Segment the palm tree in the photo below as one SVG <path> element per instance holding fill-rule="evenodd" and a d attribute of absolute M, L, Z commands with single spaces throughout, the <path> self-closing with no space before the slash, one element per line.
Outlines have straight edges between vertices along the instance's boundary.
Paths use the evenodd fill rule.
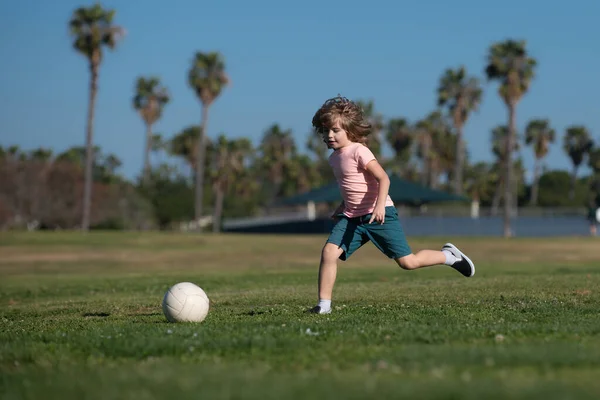
<path fill-rule="evenodd" d="M 592 169 L 592 173 L 589 178 L 589 188 L 591 192 L 591 196 L 594 196 L 597 205 L 600 207 L 600 147 L 595 147 L 589 152 L 588 159 L 588 166 Z"/>
<path fill-rule="evenodd" d="M 492 205 L 492 211 L 494 215 L 502 196 L 502 189 L 505 189 L 506 184 L 506 174 L 499 173 L 506 164 L 507 154 L 506 142 L 508 141 L 509 133 L 508 126 L 502 125 L 492 129 L 491 134 L 492 151 L 496 158 L 496 161 L 492 167 L 491 173 L 496 172 L 497 174 L 497 183 Z M 511 153 L 518 151 L 520 147 L 518 141 L 514 141 Z M 504 198 L 504 202 L 511 201 L 512 197 Z M 515 166 L 513 161 L 512 172 L 514 172 Z M 506 189 L 504 195 L 506 197 Z"/>
<path fill-rule="evenodd" d="M 386 127 L 387 131 L 386 137 L 389 144 L 395 152 L 394 160 L 392 162 L 390 166 L 392 171 L 399 175 L 401 175 L 410 162 L 412 146 L 414 140 L 412 128 L 405 118 L 394 118 L 389 120 Z"/>
<path fill-rule="evenodd" d="M 532 146 L 534 151 L 535 157 L 534 178 L 531 192 L 530 203 L 532 205 L 537 205 L 538 193 L 540 169 L 540 162 L 547 154 L 549 150 L 549 145 L 555 141 L 555 131 L 550 126 L 549 119 L 536 119 L 529 122 L 525 131 L 525 143 Z"/>
<path fill-rule="evenodd" d="M 413 131 L 418 145 L 417 152 L 417 156 L 421 158 L 422 162 L 421 177 L 421 184 L 432 187 L 436 186 L 436 182 L 440 171 L 441 164 L 438 155 L 439 146 L 434 143 L 436 139 L 443 138 L 448 131 L 448 127 L 440 111 L 434 111 L 429 114 L 423 119 L 416 122 Z"/>
<path fill-rule="evenodd" d="M 169 147 L 169 142 L 164 140 L 161 134 L 159 133 L 154 133 L 151 135 L 150 146 L 150 152 L 153 154 L 160 154 L 163 152 L 167 152 Z"/>
<path fill-rule="evenodd" d="M 192 171 L 191 175 L 192 179 L 195 175 L 197 170 L 197 145 L 201 130 L 200 126 L 188 126 L 170 140 L 167 146 L 168 150 L 166 151 L 171 155 L 182 158 L 188 165 Z"/>
<path fill-rule="evenodd" d="M 436 130 L 434 134 L 432 146 L 437 169 L 435 171 L 436 174 L 433 178 L 437 185 L 440 174 L 446 174 L 447 180 L 448 182 L 452 182 L 455 169 L 457 155 L 456 151 L 457 145 L 456 147 L 457 136 L 453 134 L 449 125 L 445 125 L 440 129 Z M 466 155 L 464 155 L 465 161 L 463 163 L 463 167 L 469 163 L 466 160 Z"/>
<path fill-rule="evenodd" d="M 454 172 L 454 192 L 461 195 L 463 191 L 463 171 L 465 160 L 465 151 L 463 137 L 463 128 L 471 112 L 477 109 L 481 100 L 482 91 L 476 78 L 468 76 L 465 67 L 463 66 L 455 70 L 447 69 L 444 74 L 440 79 L 438 90 L 438 106 L 446 106 L 452 119 L 457 138 L 456 142 Z"/>
<path fill-rule="evenodd" d="M 330 182 L 326 176 L 321 175 L 319 171 L 319 164 L 314 162 L 308 155 L 294 152 L 290 157 L 283 162 L 281 173 L 283 178 L 276 195 L 284 197 L 306 192 L 313 188 L 317 187 Z"/>
<path fill-rule="evenodd" d="M 213 156 L 212 169 L 212 174 L 213 187 L 215 191 L 215 204 L 213 212 L 213 232 L 220 232 L 221 228 L 221 221 L 225 197 L 232 184 L 240 174 L 244 171 L 247 158 L 253 151 L 251 142 L 246 138 L 242 138 L 234 140 L 228 140 L 224 135 L 220 135 L 215 143 L 210 149 Z"/>
<path fill-rule="evenodd" d="M 600 147 L 596 147 L 591 150 L 590 151 L 588 155 L 588 165 L 592 170 L 594 175 L 600 175 Z"/>
<path fill-rule="evenodd" d="M 573 169 L 571 185 L 569 193 L 569 199 L 574 199 L 576 179 L 579 166 L 582 164 L 585 158 L 590 152 L 594 145 L 589 132 L 586 127 L 579 125 L 574 125 L 567 127 L 564 139 L 563 147 L 573 163 Z"/>
<path fill-rule="evenodd" d="M 382 149 L 381 131 L 384 129 L 383 116 L 375 111 L 375 106 L 373 100 L 366 101 L 358 100 L 357 105 L 362 108 L 364 116 L 371 125 L 371 132 L 368 138 L 368 144 L 369 148 L 377 158 L 380 158 Z"/>
<path fill-rule="evenodd" d="M 88 60 L 91 75 L 86 133 L 86 155 L 83 202 L 83 211 L 81 228 L 84 232 L 89 230 L 92 190 L 93 144 L 93 127 L 95 103 L 97 92 L 99 68 L 103 57 L 103 47 L 114 49 L 118 41 L 124 35 L 124 30 L 119 26 L 113 24 L 115 10 L 105 10 L 99 3 L 87 8 L 81 7 L 76 9 L 73 13 L 69 23 L 71 35 L 74 39 L 73 46 L 75 50 L 85 56 Z"/>
<path fill-rule="evenodd" d="M 508 137 L 506 141 L 505 179 L 504 223 L 504 237 L 512 237 L 511 226 L 511 211 L 513 192 L 513 176 L 512 149 L 516 140 L 516 106 L 523 96 L 528 90 L 531 82 L 534 77 L 534 72 L 537 62 L 527 54 L 526 41 L 507 40 L 503 42 L 494 43 L 489 49 L 487 57 L 487 65 L 485 70 L 488 80 L 495 80 L 500 82 L 498 92 L 508 109 Z"/>
<path fill-rule="evenodd" d="M 493 179 L 494 178 L 491 164 L 484 162 L 479 162 L 471 166 L 467 166 L 465 173 L 465 178 L 466 190 L 473 201 L 478 203 L 484 200 L 488 200 L 488 195 L 492 190 L 494 182 Z"/>
<path fill-rule="evenodd" d="M 195 215 L 196 221 L 202 217 L 202 213 L 206 150 L 206 140 L 208 121 L 208 114 L 209 108 L 220 94 L 224 88 L 230 81 L 228 76 L 225 72 L 225 64 L 223 58 L 218 52 L 208 52 L 210 53 L 197 52 L 194 57 L 191 67 L 188 73 L 188 83 L 195 92 L 202 105 L 202 116 L 200 134 L 196 150 L 195 195 Z"/>
<path fill-rule="evenodd" d="M 273 124 L 264 132 L 260 147 L 260 164 L 262 172 L 266 175 L 268 181 L 271 185 L 272 189 L 268 196 L 271 204 L 281 192 L 282 187 L 286 174 L 286 169 L 290 167 L 291 161 L 297 152 L 291 129 L 286 130 L 282 130 L 278 124 Z"/>
<path fill-rule="evenodd" d="M 310 131 L 306 144 L 306 148 L 312 155 L 311 159 L 315 167 L 315 171 L 320 177 L 320 183 L 323 184 L 334 182 L 335 178 L 332 169 L 329 164 L 328 159 L 328 150 L 326 145 L 323 140 L 322 136 L 313 130 Z"/>
<path fill-rule="evenodd" d="M 418 145 L 416 152 L 417 157 L 421 159 L 420 181 L 422 185 L 428 185 L 430 174 L 431 160 L 433 155 L 431 154 L 432 138 L 432 133 L 428 123 L 426 120 L 420 120 L 415 123 L 413 133 L 414 131 L 415 139 Z"/>
<path fill-rule="evenodd" d="M 135 94 L 133 98 L 133 106 L 139 113 L 146 125 L 146 141 L 144 155 L 143 182 L 148 182 L 150 171 L 150 154 L 152 150 L 153 137 L 152 130 L 153 124 L 161 117 L 164 106 L 170 101 L 166 88 L 160 85 L 160 80 L 155 77 L 146 78 L 140 77 L 136 80 Z"/>

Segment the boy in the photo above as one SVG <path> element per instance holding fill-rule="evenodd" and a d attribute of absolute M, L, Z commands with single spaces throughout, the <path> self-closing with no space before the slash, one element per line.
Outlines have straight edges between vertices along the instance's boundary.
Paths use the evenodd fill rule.
<path fill-rule="evenodd" d="M 337 221 L 322 251 L 318 279 L 319 303 L 309 311 L 318 314 L 330 314 L 332 294 L 337 272 L 337 259 L 347 260 L 356 250 L 369 241 L 373 242 L 377 248 L 390 258 L 394 259 L 401 268 L 411 270 L 434 265 L 449 265 L 466 277 L 472 277 L 476 271 L 473 262 L 453 244 L 448 243 L 443 246 L 441 251 L 433 250 L 422 250 L 414 255 L 408 244 L 399 221 L 397 211 L 388 193 L 390 182 L 387 174 L 365 144 L 371 128 L 359 106 L 346 98 L 339 96 L 326 101 L 313 117 L 312 124 L 329 148 L 333 150 L 329 160 L 342 195 L 343 201 L 332 216 Z"/>

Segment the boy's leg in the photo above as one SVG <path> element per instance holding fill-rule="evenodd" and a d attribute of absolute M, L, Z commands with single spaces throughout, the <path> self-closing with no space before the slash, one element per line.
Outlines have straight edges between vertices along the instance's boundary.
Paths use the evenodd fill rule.
<path fill-rule="evenodd" d="M 319 270 L 318 286 L 319 304 L 310 311 L 317 313 L 329 313 L 331 310 L 331 302 L 333 289 L 337 274 L 337 261 L 344 251 L 341 247 L 331 243 L 327 243 L 323 248 L 321 258 Z"/>
<path fill-rule="evenodd" d="M 391 206 L 386 208 L 386 212 L 384 224 L 379 224 L 375 223 L 367 225 L 367 231 L 370 238 L 377 247 L 385 254 L 389 257 L 394 259 L 401 268 L 410 270 L 437 265 L 449 265 L 467 277 L 473 276 L 475 269 L 473 264 L 470 259 L 455 246 L 448 242 L 441 251 L 433 250 L 422 250 L 413 255 L 407 241 L 400 223 L 396 208 Z"/>
<path fill-rule="evenodd" d="M 402 268 L 408 270 L 412 270 L 421 268 L 426 267 L 438 265 L 444 265 L 446 261 L 446 256 L 442 251 L 430 250 L 421 250 L 415 254 L 411 254 L 401 257 L 394 258 L 398 265 Z"/>
<path fill-rule="evenodd" d="M 341 218 L 334 227 L 322 251 L 320 264 L 318 285 L 319 303 L 309 311 L 313 313 L 323 314 L 327 314 L 331 312 L 331 304 L 333 288 L 336 280 L 338 259 L 346 260 L 355 251 L 368 241 L 367 237 L 363 235 L 363 230 L 357 228 L 356 223 L 346 218 Z"/>
<path fill-rule="evenodd" d="M 400 258 L 395 258 L 395 260 L 400 267 L 407 270 L 412 270 L 425 267 L 444 264 L 452 267 L 466 277 L 472 277 L 475 273 L 475 267 L 472 261 L 461 251 L 451 243 L 448 243 L 443 246 L 442 251 L 430 250 L 422 250 L 415 254 L 411 254 Z"/>

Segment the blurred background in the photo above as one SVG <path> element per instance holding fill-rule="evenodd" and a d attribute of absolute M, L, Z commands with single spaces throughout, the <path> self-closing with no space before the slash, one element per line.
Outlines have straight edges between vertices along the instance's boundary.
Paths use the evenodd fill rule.
<path fill-rule="evenodd" d="M 324 101 L 339 94 L 361 103 L 374 128 L 368 144 L 390 174 L 407 187 L 395 200 L 408 235 L 491 235 L 496 236 L 595 235 L 600 201 L 600 119 L 598 111 L 600 52 L 598 48 L 600 3 L 590 0 L 487 3 L 473 0 L 404 2 L 286 2 L 109 1 L 103 2 L 57 1 L 0 2 L 0 229 L 59 230 L 80 229 L 281 232 L 326 232 L 332 226 L 328 218 L 338 199 L 320 196 L 319 190 L 335 182 L 327 161 L 329 151 L 311 130 L 311 117 Z M 450 197 L 427 198 L 414 187 L 430 189 Z"/>

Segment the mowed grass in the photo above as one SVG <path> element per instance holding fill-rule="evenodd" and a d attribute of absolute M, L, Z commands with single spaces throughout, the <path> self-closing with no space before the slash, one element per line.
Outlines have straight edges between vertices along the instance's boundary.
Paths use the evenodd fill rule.
<path fill-rule="evenodd" d="M 477 274 L 468 280 L 446 266 L 409 272 L 401 270 L 369 244 L 340 266 L 334 296 L 334 313 L 324 317 L 303 312 L 315 303 L 318 260 L 325 236 L 196 235 L 145 233 L 4 233 L 0 235 L 0 393 L 3 399 L 156 399 L 160 398 L 189 399 L 429 398 L 440 399 L 595 399 L 600 398 L 600 240 L 589 238 L 536 239 L 457 238 L 453 241 L 477 263 Z M 201 324 L 167 324 L 159 305 L 167 288 L 179 281 L 193 281 L 205 289 L 212 303 L 208 318 Z M 439 248 L 447 238 L 411 239 L 412 249 Z"/>

